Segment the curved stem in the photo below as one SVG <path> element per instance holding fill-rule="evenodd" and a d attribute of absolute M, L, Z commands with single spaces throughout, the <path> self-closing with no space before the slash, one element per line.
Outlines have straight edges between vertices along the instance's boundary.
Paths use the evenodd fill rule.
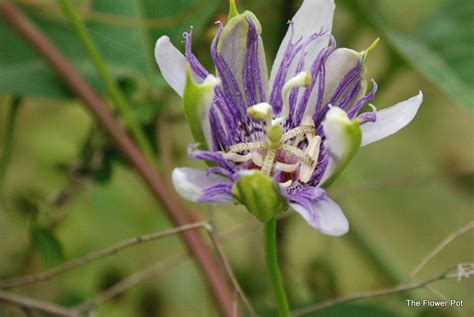
<path fill-rule="evenodd" d="M 140 148 L 151 163 L 155 166 L 153 151 L 152 147 L 140 125 L 135 118 L 132 112 L 132 108 L 121 92 L 108 69 L 100 52 L 86 28 L 83 22 L 77 14 L 70 0 L 59 0 L 59 2 L 62 6 L 65 15 L 79 39 L 85 50 L 106 86 L 107 91 L 113 102 L 120 112 L 128 129 L 129 129 Z"/>
<path fill-rule="evenodd" d="M 289 307 L 280 271 L 277 258 L 276 245 L 276 217 L 271 219 L 271 220 L 264 224 L 265 255 L 266 258 L 267 268 L 269 272 L 274 293 L 277 304 L 278 311 L 280 317 L 290 317 Z"/>

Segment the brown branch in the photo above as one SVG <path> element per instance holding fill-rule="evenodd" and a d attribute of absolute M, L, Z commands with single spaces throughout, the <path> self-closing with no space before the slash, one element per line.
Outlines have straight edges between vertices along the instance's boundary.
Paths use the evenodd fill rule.
<path fill-rule="evenodd" d="M 28 298 L 15 294 L 10 293 L 0 290 L 0 300 L 10 304 L 18 306 L 22 308 L 27 308 L 28 310 L 32 310 L 39 311 L 55 315 L 56 316 L 71 316 L 78 317 L 79 315 L 78 313 L 72 310 L 66 309 L 56 305 L 41 301 Z"/>
<path fill-rule="evenodd" d="M 119 150 L 139 174 L 157 200 L 162 204 L 163 208 L 175 225 L 181 226 L 190 223 L 185 207 L 173 191 L 168 188 L 165 183 L 161 181 L 153 169 L 116 119 L 89 85 L 64 56 L 37 27 L 32 24 L 27 17 L 20 13 L 10 1 L 1 1 L 0 6 L 0 13 L 8 24 L 15 30 L 44 57 L 56 72 L 89 110 L 114 142 Z M 233 296 L 209 249 L 205 244 L 196 229 L 181 234 L 189 251 L 193 254 L 214 297 L 222 314 L 226 316 L 233 316 Z"/>
<path fill-rule="evenodd" d="M 53 278 L 61 274 L 91 262 L 95 260 L 115 254 L 124 249 L 146 242 L 170 236 L 178 233 L 203 227 L 208 224 L 205 222 L 199 222 L 149 234 L 140 236 L 119 242 L 106 248 L 90 253 L 85 256 L 75 259 L 38 274 L 34 274 L 8 279 L 0 282 L 0 289 L 5 289 L 28 285 L 48 280 Z"/>
<path fill-rule="evenodd" d="M 373 291 L 369 291 L 347 296 L 343 296 L 314 305 L 295 310 L 291 313 L 293 317 L 301 316 L 326 309 L 335 305 L 349 303 L 358 300 L 372 298 L 386 295 L 401 292 L 408 291 L 424 287 L 438 281 L 452 279 L 460 279 L 459 266 L 456 274 L 452 274 L 453 268 L 450 269 L 438 275 L 418 283 L 403 283 L 393 287 Z M 471 274 L 463 276 L 465 278 L 471 277 L 474 272 L 468 272 Z"/>

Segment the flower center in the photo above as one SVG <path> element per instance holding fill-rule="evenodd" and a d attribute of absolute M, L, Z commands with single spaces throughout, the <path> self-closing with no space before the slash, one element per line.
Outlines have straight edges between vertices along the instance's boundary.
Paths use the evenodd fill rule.
<path fill-rule="evenodd" d="M 310 74 L 306 72 L 302 72 L 291 79 L 285 84 L 282 91 L 283 103 L 283 107 L 281 115 L 273 120 L 273 108 L 267 103 L 260 103 L 249 107 L 247 113 L 252 118 L 266 123 L 266 140 L 261 142 L 238 143 L 230 146 L 227 152 L 222 153 L 223 157 L 228 160 L 238 163 L 242 163 L 250 161 L 262 171 L 266 175 L 270 176 L 277 172 L 285 173 L 295 175 L 287 180 L 280 182 L 280 186 L 285 187 L 290 187 L 296 178 L 303 183 L 307 183 L 310 179 L 316 167 L 320 151 L 321 139 L 316 133 L 313 120 L 310 116 L 303 118 L 301 125 L 286 132 L 283 130 L 283 124 L 289 114 L 289 94 L 291 89 L 299 87 L 309 87 L 311 80 Z M 277 157 L 288 157 L 297 159 L 297 163 L 288 163 L 283 161 L 279 161 Z M 307 146 L 303 149 L 296 147 L 305 137 L 307 141 Z M 248 152 L 245 154 L 238 154 L 243 152 Z"/>

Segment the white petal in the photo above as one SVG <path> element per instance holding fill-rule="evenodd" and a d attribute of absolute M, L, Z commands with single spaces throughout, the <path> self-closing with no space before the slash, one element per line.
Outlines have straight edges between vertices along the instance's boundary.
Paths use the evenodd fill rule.
<path fill-rule="evenodd" d="M 327 32 L 328 35 L 331 33 L 332 27 L 333 14 L 335 9 L 335 5 L 333 0 L 305 0 L 298 11 L 292 19 L 292 26 L 290 26 L 281 44 L 273 64 L 270 80 L 270 87 L 272 87 L 276 74 L 284 56 L 285 51 L 289 43 L 291 35 L 291 28 L 293 28 L 293 41 L 297 41 L 301 38 L 305 39 L 311 35 L 320 31 Z M 329 41 L 329 36 L 324 36 L 316 41 L 310 46 L 309 51 L 304 61 L 313 61 L 314 59 L 324 47 L 326 47 Z M 290 67 L 289 76 L 294 76 L 294 71 L 290 71 L 295 68 L 298 61 L 294 61 L 292 67 Z"/>
<path fill-rule="evenodd" d="M 157 41 L 155 47 L 155 58 L 158 65 L 163 76 L 170 86 L 181 96 L 182 96 L 185 84 L 186 76 L 185 72 L 186 66 L 186 58 L 170 41 L 169 36 L 162 36 Z"/>
<path fill-rule="evenodd" d="M 182 197 L 188 200 L 193 201 L 197 201 L 202 195 L 202 189 L 219 182 L 224 182 L 227 180 L 225 178 L 214 174 L 208 174 L 204 171 L 196 169 L 190 168 L 175 168 L 172 173 L 172 182 L 175 189 Z"/>
<path fill-rule="evenodd" d="M 333 236 L 341 236 L 348 232 L 349 228 L 349 224 L 347 219 L 338 205 L 334 201 L 327 197 L 314 204 L 315 214 L 313 212 L 306 209 L 301 205 L 294 203 L 290 203 L 290 207 L 294 209 L 298 213 L 313 227 L 325 234 Z"/>
<path fill-rule="evenodd" d="M 413 120 L 423 100 L 423 95 L 421 90 L 418 95 L 397 104 L 391 107 L 376 112 L 376 122 L 369 122 L 361 125 L 362 135 L 362 146 L 375 142 L 390 135 L 395 133 L 404 127 Z"/>

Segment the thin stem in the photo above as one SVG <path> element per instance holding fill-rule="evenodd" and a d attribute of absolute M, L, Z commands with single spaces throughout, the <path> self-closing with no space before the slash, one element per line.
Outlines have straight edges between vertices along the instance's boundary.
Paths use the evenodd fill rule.
<path fill-rule="evenodd" d="M 0 200 L 4 201 L 3 200 L 3 187 L 5 180 L 7 170 L 10 160 L 13 149 L 13 137 L 15 126 L 15 124 L 19 108 L 21 104 L 21 97 L 15 96 L 10 99 L 10 105 L 11 105 L 5 124 L 3 139 L 3 147 L 2 152 L 0 158 Z"/>
<path fill-rule="evenodd" d="M 266 258 L 267 268 L 269 272 L 274 293 L 277 304 L 278 311 L 280 317 L 290 317 L 289 307 L 280 271 L 278 263 L 276 248 L 276 217 L 264 224 L 265 255 Z"/>
<path fill-rule="evenodd" d="M 70 0 L 59 0 L 65 14 L 92 62 L 96 68 L 100 76 L 104 82 L 108 93 L 122 115 L 126 125 L 130 130 L 140 148 L 147 157 L 150 162 L 154 162 L 153 150 L 151 145 L 136 119 L 134 117 L 132 113 L 131 107 L 117 86 L 112 76 L 109 71 L 101 54 L 87 30 L 83 22 L 77 14 Z"/>
<path fill-rule="evenodd" d="M 417 266 L 410 275 L 410 278 L 413 279 L 415 275 L 421 271 L 427 264 L 455 239 L 463 235 L 470 230 L 474 229 L 474 221 L 472 221 L 458 229 L 450 234 L 444 239 L 427 255 L 423 259 Z"/>
<path fill-rule="evenodd" d="M 217 238 L 211 225 L 203 227 L 208 230 L 207 231 L 217 253 L 222 262 L 227 273 L 232 283 L 237 294 L 241 298 L 247 309 L 251 317 L 256 317 L 257 315 L 250 301 L 241 287 L 237 279 L 227 258 L 225 255 L 224 251 L 218 242 Z M 239 308 L 237 304 L 234 308 L 234 316 L 237 316 L 237 312 L 239 312 Z"/>

